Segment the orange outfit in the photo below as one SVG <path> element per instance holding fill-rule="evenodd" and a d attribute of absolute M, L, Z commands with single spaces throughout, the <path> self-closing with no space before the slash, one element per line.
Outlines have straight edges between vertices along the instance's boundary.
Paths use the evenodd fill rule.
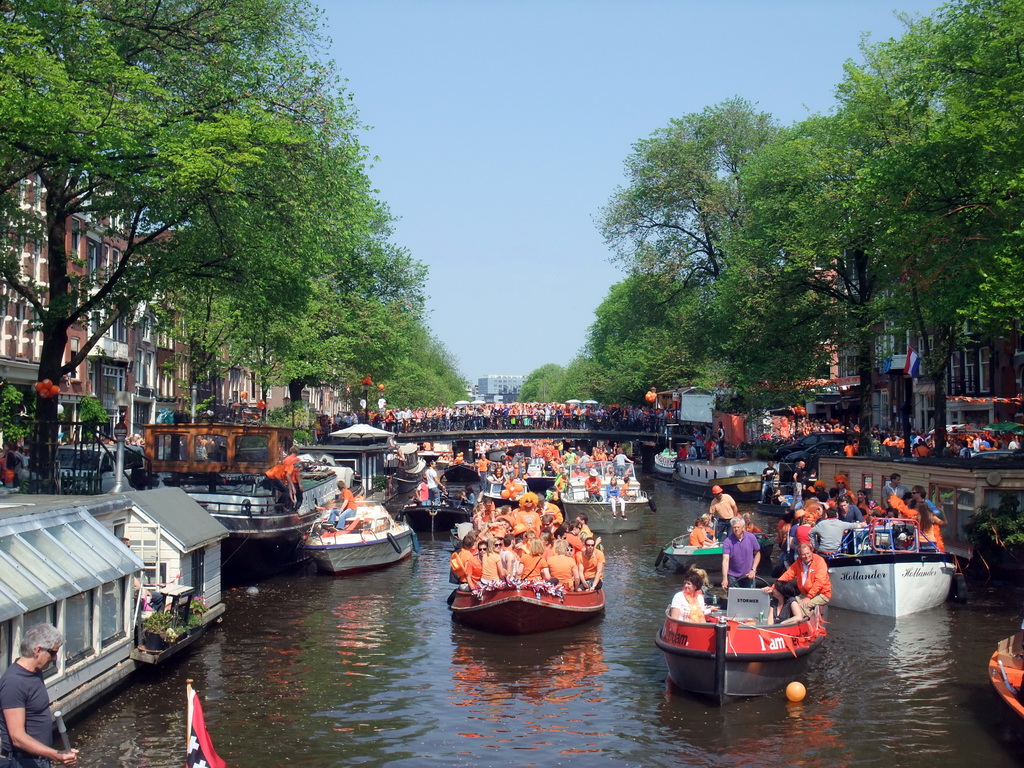
<path fill-rule="evenodd" d="M 488 551 L 481 560 L 481 580 L 497 581 L 500 577 L 498 567 L 501 561 L 500 553 Z"/>
<path fill-rule="evenodd" d="M 546 561 L 552 577 L 558 579 L 559 584 L 568 586 L 569 589 L 574 588 L 573 569 L 575 565 L 575 561 L 570 557 L 556 554 Z"/>
<path fill-rule="evenodd" d="M 601 482 L 599 477 L 593 476 L 588 476 L 585 481 L 584 488 L 587 493 L 596 495 L 600 494 L 601 488 Z"/>
<path fill-rule="evenodd" d="M 696 526 L 690 534 L 689 541 L 690 546 L 702 547 L 703 546 L 710 542 L 710 538 L 703 526 Z"/>
<path fill-rule="evenodd" d="M 576 562 L 580 567 L 583 578 L 589 580 L 596 577 L 599 565 L 605 565 L 605 554 L 600 550 L 595 549 L 593 557 L 587 558 L 584 552 L 576 553 L 575 558 Z"/>
<path fill-rule="evenodd" d="M 813 553 L 806 581 L 805 583 L 803 560 L 799 559 L 790 566 L 788 570 L 779 577 L 777 581 L 789 581 L 795 579 L 798 588 L 802 595 L 812 598 L 820 594 L 831 599 L 831 584 L 826 563 L 823 557 Z"/>
<path fill-rule="evenodd" d="M 543 569 L 549 567 L 547 561 L 543 555 L 537 556 L 531 554 L 527 552 L 520 555 L 520 561 L 523 565 L 522 578 L 530 580 L 538 580 L 542 578 L 542 573 Z"/>

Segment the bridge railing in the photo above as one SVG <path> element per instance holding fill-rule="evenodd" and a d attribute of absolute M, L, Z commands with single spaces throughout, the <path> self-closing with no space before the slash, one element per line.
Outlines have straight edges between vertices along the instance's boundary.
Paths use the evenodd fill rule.
<path fill-rule="evenodd" d="M 655 433 L 665 432 L 665 417 L 627 418 L 596 417 L 592 415 L 554 416 L 548 418 L 533 416 L 493 416 L 455 415 L 405 420 L 401 419 L 395 420 L 375 419 L 371 421 L 372 425 L 395 433 L 413 435 L 418 433 L 435 434 L 443 432 L 461 432 L 506 430 L 523 431 L 560 429 L 602 432 Z"/>

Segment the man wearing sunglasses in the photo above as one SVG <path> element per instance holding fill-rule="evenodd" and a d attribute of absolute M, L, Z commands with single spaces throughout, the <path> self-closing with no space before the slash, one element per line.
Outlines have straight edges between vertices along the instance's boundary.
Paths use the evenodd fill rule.
<path fill-rule="evenodd" d="M 52 625 L 43 624 L 30 627 L 25 633 L 20 644 L 20 658 L 0 676 L 0 706 L 3 716 L 0 720 L 0 768 L 46 768 L 52 764 L 72 766 L 77 764 L 78 750 L 61 752 L 51 747 L 53 726 L 49 697 L 42 674 L 45 669 L 56 662 L 63 640 L 61 633 Z"/>

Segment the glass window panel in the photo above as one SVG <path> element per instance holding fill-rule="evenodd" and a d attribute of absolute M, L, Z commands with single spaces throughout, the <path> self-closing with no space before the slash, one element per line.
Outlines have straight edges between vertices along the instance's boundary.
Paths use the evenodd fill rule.
<path fill-rule="evenodd" d="M 17 563 L 5 555 L 0 555 L 0 584 L 4 586 L 4 591 L 15 597 L 29 610 L 33 610 L 45 605 L 54 603 L 52 599 L 43 589 L 34 577 Z"/>
<path fill-rule="evenodd" d="M 186 461 L 188 454 L 188 440 L 187 435 L 181 434 L 161 434 L 157 436 L 156 449 L 156 458 L 160 461 Z"/>
<path fill-rule="evenodd" d="M 206 435 L 196 435 L 194 442 L 194 455 L 193 457 L 196 462 L 211 462 L 224 463 L 227 459 L 227 436 L 208 434 Z"/>
<path fill-rule="evenodd" d="M 35 610 L 27 612 L 24 616 L 23 627 L 23 632 L 34 626 L 41 624 L 49 624 L 53 626 L 57 626 L 56 612 L 56 604 L 51 604 Z M 55 658 L 52 664 L 47 667 L 43 672 L 44 680 L 55 676 L 58 672 L 59 658 Z M 59 654 L 58 652 L 58 657 L 63 656 L 63 645 Z"/>
<path fill-rule="evenodd" d="M 59 564 L 60 568 L 83 589 L 97 586 L 100 582 L 96 577 L 93 570 L 70 550 L 64 547 L 55 539 L 43 530 L 33 530 L 20 533 L 19 536 L 53 562 Z"/>
<path fill-rule="evenodd" d="M 83 560 L 93 573 L 99 576 L 101 581 L 110 580 L 120 575 L 112 571 L 110 566 L 99 553 L 89 546 L 84 545 L 79 535 L 68 523 L 60 526 L 48 529 L 49 533 L 56 538 L 58 542 L 72 551 L 82 560 Z"/>
<path fill-rule="evenodd" d="M 61 573 L 50 563 L 48 563 L 18 535 L 0 538 L 0 549 L 21 565 L 35 580 L 42 588 L 58 599 L 64 598 L 79 590 Z"/>
<path fill-rule="evenodd" d="M 64 628 L 65 642 L 63 647 L 67 663 L 72 663 L 93 653 L 93 592 L 91 591 L 72 596 L 65 601 L 64 613 L 65 617 Z"/>
<path fill-rule="evenodd" d="M 12 638 L 13 636 L 13 626 L 11 621 L 5 621 L 0 626 L 0 675 L 5 671 L 13 660 Z"/>
<path fill-rule="evenodd" d="M 105 646 L 123 635 L 124 619 L 125 592 L 127 579 L 123 578 L 116 581 L 105 583 L 100 589 L 100 635 L 102 643 Z"/>
<path fill-rule="evenodd" d="M 243 435 L 236 438 L 235 448 L 236 462 L 242 464 L 248 463 L 266 465 L 269 460 L 269 437 L 265 435 Z"/>
<path fill-rule="evenodd" d="M 117 570 L 116 576 L 109 578 L 103 578 L 104 581 L 134 572 L 136 568 L 130 551 L 119 542 L 112 539 L 109 533 L 91 520 L 79 520 L 69 524 L 78 533 L 85 544 L 100 554 L 108 565 Z"/>

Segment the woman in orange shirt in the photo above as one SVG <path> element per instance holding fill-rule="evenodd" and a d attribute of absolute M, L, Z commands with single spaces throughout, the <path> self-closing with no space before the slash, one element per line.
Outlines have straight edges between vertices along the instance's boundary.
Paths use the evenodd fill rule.
<path fill-rule="evenodd" d="M 567 590 L 577 589 L 580 582 L 579 570 L 575 560 L 570 555 L 570 545 L 563 540 L 557 540 L 555 544 L 555 555 L 547 559 L 548 568 L 552 579 L 557 579 L 557 584 L 565 586 Z"/>
<path fill-rule="evenodd" d="M 935 545 L 939 552 L 946 552 L 940 528 L 940 526 L 945 524 L 944 520 L 932 513 L 927 504 L 923 501 L 915 501 L 915 506 L 918 513 L 918 519 L 920 528 L 920 532 L 922 539 L 930 542 Z"/>
<path fill-rule="evenodd" d="M 696 519 L 693 529 L 690 534 L 689 543 L 690 546 L 702 547 L 715 545 L 716 543 L 713 533 L 709 531 L 710 525 L 710 518 L 704 515 Z"/>
<path fill-rule="evenodd" d="M 481 580 L 488 581 L 497 581 L 505 579 L 507 573 L 502 561 L 500 544 L 495 537 L 480 543 L 477 549 L 481 565 Z"/>
<path fill-rule="evenodd" d="M 544 556 L 544 544 L 539 538 L 531 538 L 525 550 L 520 556 L 520 561 L 522 565 L 522 580 L 549 580 L 551 576 L 547 562 Z"/>

